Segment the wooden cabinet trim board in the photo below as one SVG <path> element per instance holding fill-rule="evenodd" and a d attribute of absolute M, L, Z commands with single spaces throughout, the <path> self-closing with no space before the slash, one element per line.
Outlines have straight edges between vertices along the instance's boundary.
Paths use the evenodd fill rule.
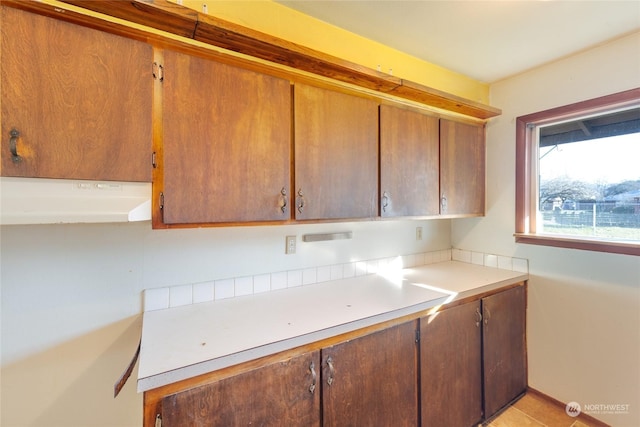
<path fill-rule="evenodd" d="M 455 113 L 484 120 L 500 115 L 500 109 L 473 101 L 432 88 L 370 69 L 315 50 L 195 11 L 168 1 L 159 0 L 149 1 L 134 0 L 129 2 L 115 1 L 88 2 L 81 0 L 63 0 L 63 2 L 110 16 L 170 33 L 188 39 L 197 40 L 209 45 L 256 58 L 296 70 L 371 90 L 384 94 Z M 141 30 L 135 29 L 97 17 L 82 14 L 74 11 L 36 2 L 23 2 L 16 0 L 4 0 L 3 4 L 52 16 L 82 25 L 152 42 L 161 40 L 162 36 Z"/>

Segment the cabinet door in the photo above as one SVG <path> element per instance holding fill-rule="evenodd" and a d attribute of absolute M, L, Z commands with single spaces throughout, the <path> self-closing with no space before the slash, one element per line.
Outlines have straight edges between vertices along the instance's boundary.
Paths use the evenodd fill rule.
<path fill-rule="evenodd" d="M 483 298 L 482 302 L 484 319 L 483 323 L 484 379 L 484 406 L 485 418 L 489 418 L 512 400 L 525 391 L 527 386 L 526 347 L 526 296 L 525 285 L 517 287 Z"/>
<path fill-rule="evenodd" d="M 291 84 L 285 80 L 201 58 L 171 51 L 164 51 L 163 106 L 163 189 L 164 197 L 163 220 L 165 224 L 261 221 L 279 221 L 289 219 L 288 198 L 290 179 L 291 125 Z"/>
<path fill-rule="evenodd" d="M 381 202 L 380 211 L 382 217 L 439 215 L 439 210 L 439 118 L 382 104 L 380 110 L 380 162 Z"/>
<path fill-rule="evenodd" d="M 346 94 L 296 83 L 294 96 L 295 110 L 295 181 L 296 200 L 295 219 L 371 218 L 377 216 L 378 172 L 378 118 L 377 105 L 374 101 Z"/>
<path fill-rule="evenodd" d="M 333 346 L 322 350 L 323 369 L 322 373 L 323 419 L 323 426 L 416 426 L 418 421 L 417 400 L 417 347 L 415 339 L 417 325 L 414 320 L 391 328 Z"/>
<path fill-rule="evenodd" d="M 422 426 L 474 426 L 482 420 L 482 382 L 481 323 L 480 300 L 439 311 L 433 315 L 420 319 L 421 341 L 420 345 L 421 389 L 421 404 Z"/>
<path fill-rule="evenodd" d="M 307 427 L 320 425 L 320 412 L 319 377 L 319 350 L 281 362 L 269 365 L 203 386 L 194 388 L 165 397 L 162 401 L 162 425 L 171 426 L 218 426 L 222 427 L 255 425 L 256 426 L 294 426 Z"/>
<path fill-rule="evenodd" d="M 483 215 L 485 208 L 485 147 L 484 126 L 470 124 L 441 119 L 440 124 L 440 155 L 441 215 Z"/>
<path fill-rule="evenodd" d="M 1 119 L 1 171 L 3 176 L 34 177 L 134 181 L 151 181 L 152 111 L 152 47 L 144 43 L 3 6 L 1 12 Z M 17 131 L 15 137 L 10 136 L 12 131 Z"/>

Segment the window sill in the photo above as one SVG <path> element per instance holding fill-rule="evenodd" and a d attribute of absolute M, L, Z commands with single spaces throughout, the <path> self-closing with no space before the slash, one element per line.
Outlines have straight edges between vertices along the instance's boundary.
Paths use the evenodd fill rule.
<path fill-rule="evenodd" d="M 530 244 L 575 249 L 602 252 L 640 256 L 640 245 L 635 243 L 629 243 L 621 241 L 598 240 L 593 238 L 585 239 L 569 236 L 542 235 L 538 234 L 514 233 L 516 243 Z"/>

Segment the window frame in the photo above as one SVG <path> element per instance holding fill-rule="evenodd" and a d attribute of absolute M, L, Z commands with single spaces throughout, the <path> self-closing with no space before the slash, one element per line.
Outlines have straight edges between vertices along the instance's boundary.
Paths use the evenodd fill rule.
<path fill-rule="evenodd" d="M 520 243 L 612 253 L 640 256 L 640 244 L 587 237 L 558 236 L 547 234 L 539 234 L 535 232 L 536 211 L 535 192 L 534 173 L 537 173 L 537 163 L 533 154 L 537 152 L 537 127 L 558 121 L 581 117 L 586 115 L 602 113 L 619 108 L 640 104 L 640 87 L 629 90 L 568 105 L 554 108 L 522 116 L 516 118 L 516 156 L 515 239 L 516 243 Z"/>

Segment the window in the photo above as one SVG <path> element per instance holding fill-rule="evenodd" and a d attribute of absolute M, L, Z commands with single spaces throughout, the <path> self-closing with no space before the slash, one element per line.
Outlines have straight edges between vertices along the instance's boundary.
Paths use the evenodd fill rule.
<path fill-rule="evenodd" d="M 640 255 L 640 88 L 520 117 L 516 122 L 516 242 L 635 255 Z"/>

